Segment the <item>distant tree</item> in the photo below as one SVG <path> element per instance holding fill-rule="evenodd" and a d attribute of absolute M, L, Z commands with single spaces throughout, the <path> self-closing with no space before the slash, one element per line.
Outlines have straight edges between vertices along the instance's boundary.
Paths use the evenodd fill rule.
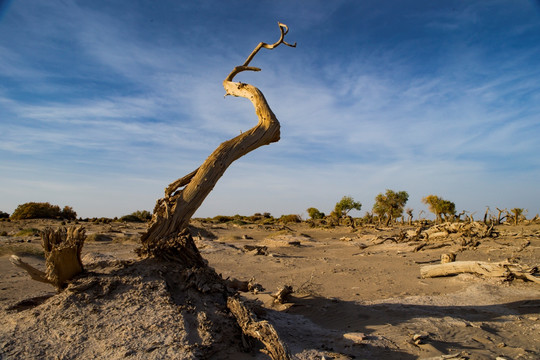
<path fill-rule="evenodd" d="M 28 202 L 18 206 L 13 213 L 10 218 L 14 220 L 29 219 L 35 219 L 39 218 L 52 219 L 62 218 L 62 212 L 59 206 L 51 204 L 47 202 L 42 203 L 34 202 Z"/>
<path fill-rule="evenodd" d="M 345 196 L 337 203 L 336 203 L 335 207 L 332 213 L 333 216 L 339 218 L 345 217 L 352 210 L 360 210 L 362 205 L 360 202 L 356 202 L 351 196 Z"/>
<path fill-rule="evenodd" d="M 1 211 L 0 212 L 0 219 L 8 218 L 11 216 L 8 213 Z"/>
<path fill-rule="evenodd" d="M 413 213 L 413 209 L 411 208 L 406 208 L 405 211 L 409 217 L 408 220 L 408 225 L 412 225 Z"/>
<path fill-rule="evenodd" d="M 507 216 L 505 214 L 504 216 L 501 214 L 505 213 L 506 214 L 508 213 L 506 209 L 501 209 L 497 207 L 496 210 L 497 208 L 498 213 L 497 217 L 496 222 L 497 225 L 501 224 L 502 220 Z"/>
<path fill-rule="evenodd" d="M 367 210 L 362 218 L 362 221 L 367 224 L 373 224 L 373 219 L 374 217 L 372 212 L 367 212 Z"/>
<path fill-rule="evenodd" d="M 77 214 L 73 209 L 73 208 L 69 206 L 65 206 L 61 212 L 61 216 L 63 219 L 70 220 L 74 220 L 77 218 Z"/>
<path fill-rule="evenodd" d="M 379 193 L 375 198 L 375 203 L 373 207 L 373 211 L 378 215 L 380 219 L 386 218 L 385 226 L 388 226 L 391 220 L 402 216 L 404 207 L 408 199 L 408 193 L 404 191 L 395 192 L 395 191 L 387 189 L 385 194 Z"/>
<path fill-rule="evenodd" d="M 524 213 L 526 210 L 522 208 L 514 208 L 510 210 L 513 215 L 512 217 L 514 221 L 514 225 L 518 225 L 519 221 L 523 216 L 524 218 Z"/>
<path fill-rule="evenodd" d="M 325 215 L 324 213 L 319 211 L 317 208 L 311 207 L 307 209 L 307 212 L 311 219 L 314 220 L 321 219 L 325 217 Z"/>
<path fill-rule="evenodd" d="M 293 214 L 289 214 L 287 215 L 283 215 L 279 218 L 279 222 L 284 223 L 298 223 L 302 221 L 301 217 L 299 215 Z"/>
<path fill-rule="evenodd" d="M 152 216 L 152 213 L 146 210 L 138 210 L 131 214 L 138 217 L 142 220 L 144 221 L 148 221 L 151 220 Z"/>
<path fill-rule="evenodd" d="M 434 195 L 428 195 L 422 199 L 422 202 L 428 206 L 430 211 L 435 214 L 437 222 L 442 222 L 443 215 L 446 221 L 452 216 L 455 215 L 455 205 L 453 202 L 446 200 Z"/>

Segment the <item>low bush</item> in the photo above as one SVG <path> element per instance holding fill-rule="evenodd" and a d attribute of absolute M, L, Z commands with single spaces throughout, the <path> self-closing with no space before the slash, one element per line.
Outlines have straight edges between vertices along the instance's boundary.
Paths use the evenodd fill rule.
<path fill-rule="evenodd" d="M 101 242 L 105 242 L 112 241 L 112 237 L 109 236 L 104 234 L 94 233 L 95 234 L 91 234 L 86 237 L 86 241 Z"/>
<path fill-rule="evenodd" d="M 0 211 L 0 219 L 6 219 L 10 217 L 11 216 L 7 213 L 2 211 Z"/>
<path fill-rule="evenodd" d="M 94 223 L 108 224 L 112 222 L 112 219 L 104 217 L 100 218 L 93 218 L 92 217 L 91 222 Z"/>
<path fill-rule="evenodd" d="M 19 231 L 14 235 L 16 236 L 39 236 L 41 231 L 35 228 L 27 228 L 29 229 L 24 229 Z"/>
<path fill-rule="evenodd" d="M 213 218 L 213 220 L 217 223 L 225 223 L 230 222 L 234 220 L 234 217 L 221 215 L 218 215 Z"/>
<path fill-rule="evenodd" d="M 61 213 L 61 217 L 64 219 L 69 220 L 76 220 L 77 216 L 77 214 L 73 209 L 73 208 L 69 206 L 65 206 L 62 211 Z"/>
<path fill-rule="evenodd" d="M 141 223 L 145 221 L 143 220 L 137 216 L 130 214 L 129 215 L 121 216 L 119 220 L 123 222 L 134 222 Z"/>
<path fill-rule="evenodd" d="M 279 222 L 284 223 L 298 223 L 302 221 L 301 217 L 298 215 L 294 214 L 291 214 L 287 215 L 283 215 L 279 218 Z"/>
<path fill-rule="evenodd" d="M 324 219 L 325 215 L 324 213 L 319 211 L 317 208 L 311 207 L 307 209 L 308 214 L 312 220 Z"/>
<path fill-rule="evenodd" d="M 117 220 L 124 222 L 146 222 L 151 220 L 152 219 L 152 215 L 149 211 L 143 210 L 139 210 L 130 214 L 122 216 Z"/>
<path fill-rule="evenodd" d="M 52 205 L 47 202 L 42 203 L 36 202 L 28 202 L 18 206 L 10 217 L 10 218 L 14 220 L 31 219 L 66 219 L 71 220 L 76 219 L 76 213 L 70 206 L 65 206 L 62 211 L 58 205 Z"/>

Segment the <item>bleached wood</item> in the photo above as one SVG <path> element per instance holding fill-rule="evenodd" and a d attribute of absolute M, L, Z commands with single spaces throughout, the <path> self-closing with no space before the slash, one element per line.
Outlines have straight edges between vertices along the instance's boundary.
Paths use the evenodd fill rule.
<path fill-rule="evenodd" d="M 42 231 L 41 236 L 45 258 L 46 272 L 40 271 L 24 261 L 17 256 L 12 255 L 10 259 L 13 265 L 17 266 L 25 270 L 33 280 L 51 284 L 59 290 L 63 289 L 67 282 L 83 271 L 83 267 L 81 259 L 81 252 L 86 237 L 84 228 L 80 226 L 78 227 L 62 228 L 55 230 L 48 228 Z"/>
<path fill-rule="evenodd" d="M 288 349 L 279 336 L 272 324 L 264 320 L 258 320 L 252 311 L 248 309 L 242 300 L 237 297 L 229 297 L 227 303 L 228 308 L 235 317 L 243 332 L 248 335 L 262 342 L 264 345 L 269 356 L 274 360 L 289 360 L 291 357 Z"/>
<path fill-rule="evenodd" d="M 153 217 L 146 232 L 141 239 L 142 245 L 138 252 L 142 256 L 161 256 L 175 248 L 179 251 L 186 246 L 191 250 L 185 256 L 197 264 L 201 263 L 201 258 L 189 235 L 185 234 L 189 221 L 195 212 L 200 206 L 229 166 L 237 159 L 262 146 L 278 141 L 280 137 L 280 124 L 261 91 L 253 85 L 233 81 L 234 77 L 242 71 L 259 71 L 260 68 L 250 67 L 249 63 L 261 48 L 272 49 L 283 43 L 288 46 L 296 46 L 285 42 L 284 37 L 288 30 L 286 25 L 279 23 L 281 35 L 279 40 L 273 44 L 260 43 L 247 58 L 243 65 L 235 67 L 222 83 L 227 96 L 243 97 L 251 101 L 254 107 L 258 122 L 254 127 L 234 138 L 224 142 L 210 155 L 198 169 L 170 184 L 165 190 L 165 197 L 158 200 L 155 207 Z M 185 233 L 181 238 L 184 245 L 174 246 L 181 232 Z"/>
<path fill-rule="evenodd" d="M 457 261 L 441 264 L 429 265 L 423 266 L 420 270 L 422 278 L 426 278 L 450 276 L 465 273 L 475 274 L 487 277 L 509 278 L 513 277 L 535 282 L 540 284 L 540 279 L 535 276 L 518 264 L 514 264 L 506 262 L 493 263 L 477 261 Z"/>
<path fill-rule="evenodd" d="M 10 258 L 10 262 L 14 265 L 21 268 L 27 272 L 33 280 L 50 284 L 52 283 L 47 279 L 46 274 L 46 273 L 35 268 L 29 264 L 25 262 L 19 257 L 13 254 Z"/>
<path fill-rule="evenodd" d="M 61 228 L 57 230 L 49 229 L 45 229 L 42 233 L 42 244 L 45 252 L 46 268 L 46 276 L 49 281 L 60 290 L 65 286 L 65 284 L 75 276 L 83 271 L 83 265 L 81 259 L 81 253 L 84 242 L 86 238 L 84 226 Z"/>

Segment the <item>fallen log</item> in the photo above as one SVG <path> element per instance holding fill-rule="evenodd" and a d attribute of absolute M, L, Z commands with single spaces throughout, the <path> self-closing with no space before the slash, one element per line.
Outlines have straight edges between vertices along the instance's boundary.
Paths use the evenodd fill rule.
<path fill-rule="evenodd" d="M 456 275 L 464 273 L 469 273 L 487 277 L 492 277 L 508 279 L 519 278 L 527 281 L 531 281 L 536 283 L 540 283 L 540 278 L 533 275 L 536 269 L 526 269 L 518 264 L 506 262 L 491 263 L 478 261 L 458 261 L 448 263 L 423 266 L 420 270 L 421 276 L 422 278 L 426 278 L 450 276 Z"/>
<path fill-rule="evenodd" d="M 274 327 L 268 321 L 262 320 L 258 320 L 254 314 L 244 303 L 238 296 L 230 296 L 227 301 L 227 305 L 232 314 L 234 315 L 244 334 L 248 335 L 262 342 L 266 349 L 267 354 L 274 360 L 287 360 L 291 359 L 289 351 L 286 346 L 281 340 Z"/>

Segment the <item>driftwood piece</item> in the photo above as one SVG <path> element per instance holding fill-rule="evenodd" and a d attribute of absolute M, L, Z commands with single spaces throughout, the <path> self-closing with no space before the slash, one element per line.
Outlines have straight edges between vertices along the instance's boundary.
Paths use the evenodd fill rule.
<path fill-rule="evenodd" d="M 525 280 L 531 281 L 536 283 L 540 283 L 540 278 L 533 275 L 535 268 L 528 270 L 517 264 L 506 262 L 491 263 L 478 261 L 457 261 L 448 263 L 423 266 L 420 270 L 422 278 L 451 276 L 464 273 L 469 273 L 487 277 L 494 277 L 507 279 L 518 278 Z"/>
<path fill-rule="evenodd" d="M 285 285 L 278 289 L 276 293 L 271 295 L 274 299 L 274 303 L 277 304 L 282 304 L 286 302 L 289 296 L 289 295 L 293 293 L 293 288 L 291 287 L 293 286 Z"/>
<path fill-rule="evenodd" d="M 75 276 L 83 271 L 83 267 L 81 259 L 81 252 L 86 238 L 84 226 L 63 228 L 56 230 L 49 228 L 42 231 L 41 236 L 43 249 L 45 254 L 46 272 L 38 270 L 14 255 L 10 259 L 13 265 L 20 267 L 26 271 L 34 280 L 51 284 L 59 290 L 63 289 L 67 282 Z"/>
<path fill-rule="evenodd" d="M 274 360 L 290 360 L 290 353 L 285 344 L 283 343 L 274 327 L 268 321 L 262 320 L 258 320 L 254 314 L 239 297 L 229 297 L 227 303 L 228 308 L 235 317 L 243 332 L 244 333 L 262 342 L 266 349 L 267 354 Z"/>
<path fill-rule="evenodd" d="M 456 258 L 456 254 L 454 253 L 444 253 L 442 254 L 441 255 L 441 264 L 450 263 L 450 262 L 454 262 Z"/>

